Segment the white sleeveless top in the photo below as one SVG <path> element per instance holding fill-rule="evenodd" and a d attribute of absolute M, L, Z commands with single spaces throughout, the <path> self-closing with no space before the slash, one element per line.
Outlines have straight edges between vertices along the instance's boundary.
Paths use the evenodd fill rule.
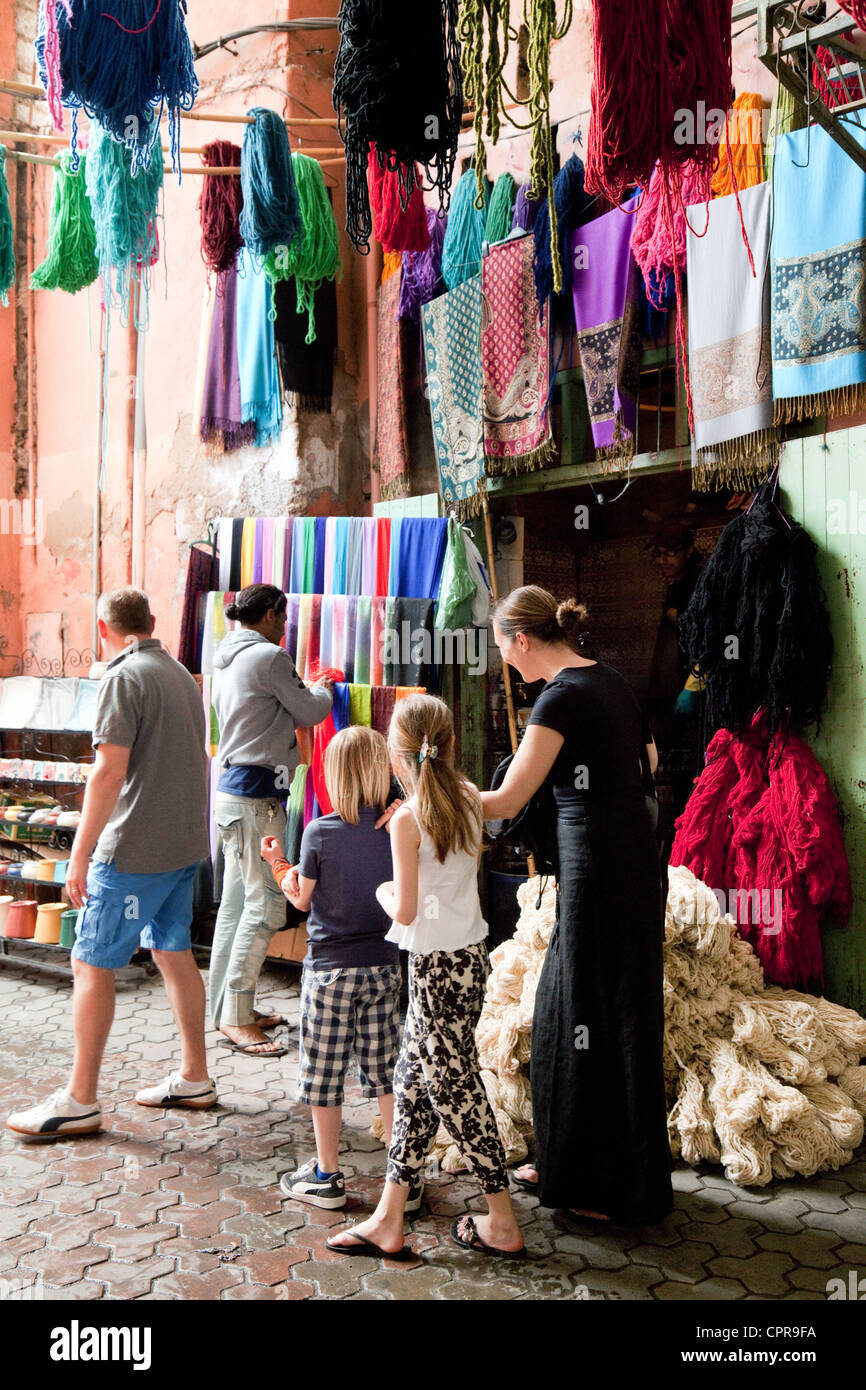
<path fill-rule="evenodd" d="M 426 954 L 435 951 L 454 952 L 484 940 L 488 933 L 488 926 L 482 915 L 478 891 L 478 855 L 464 850 L 447 854 L 443 864 L 438 861 L 431 838 L 420 824 L 414 797 L 406 802 L 414 814 L 420 833 L 418 892 L 418 912 L 413 922 L 406 926 L 394 920 L 385 939 L 410 952 Z"/>

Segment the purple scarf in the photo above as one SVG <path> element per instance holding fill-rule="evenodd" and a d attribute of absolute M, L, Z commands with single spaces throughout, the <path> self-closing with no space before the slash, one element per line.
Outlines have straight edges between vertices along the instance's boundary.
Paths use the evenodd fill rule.
<path fill-rule="evenodd" d="M 630 245 L 634 219 L 618 208 L 575 230 L 571 242 L 575 323 L 596 455 L 610 467 L 623 467 L 634 453 L 641 344 L 638 297 L 639 275 Z"/>
<path fill-rule="evenodd" d="M 200 426 L 200 435 L 203 442 L 230 451 L 255 442 L 255 423 L 242 424 L 242 415 L 236 329 L 237 268 L 233 267 L 217 275 L 216 295 L 207 360 Z"/>

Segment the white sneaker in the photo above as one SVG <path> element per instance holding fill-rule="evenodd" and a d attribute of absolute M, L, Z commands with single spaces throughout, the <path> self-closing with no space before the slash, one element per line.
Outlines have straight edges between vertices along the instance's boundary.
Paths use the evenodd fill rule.
<path fill-rule="evenodd" d="M 7 1128 L 16 1133 L 31 1137 L 52 1138 L 70 1134 L 87 1134 L 97 1132 L 102 1127 L 102 1110 L 98 1103 L 83 1105 L 74 1100 L 65 1090 L 59 1089 L 44 1101 L 29 1110 L 11 1114 L 7 1121 Z"/>
<path fill-rule="evenodd" d="M 179 1072 L 173 1072 L 164 1081 L 152 1087 L 141 1089 L 135 1096 L 135 1100 L 139 1105 L 151 1107 L 176 1106 L 197 1109 L 211 1108 L 217 1101 L 217 1091 L 214 1081 L 210 1078 L 200 1082 L 190 1082 L 183 1079 Z"/>

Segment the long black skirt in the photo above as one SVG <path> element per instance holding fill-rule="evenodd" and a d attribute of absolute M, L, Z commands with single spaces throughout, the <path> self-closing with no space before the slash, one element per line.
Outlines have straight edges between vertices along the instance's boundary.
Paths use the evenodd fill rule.
<path fill-rule="evenodd" d="M 662 908 L 655 843 L 643 798 L 592 806 L 579 800 L 558 806 L 557 836 L 560 864 L 556 922 L 538 984 L 531 1040 L 531 1081 L 540 1203 L 551 1208 L 581 1208 L 601 1212 L 624 1224 L 650 1224 L 663 1219 L 673 1207 L 663 1068 L 663 1025 Z"/>

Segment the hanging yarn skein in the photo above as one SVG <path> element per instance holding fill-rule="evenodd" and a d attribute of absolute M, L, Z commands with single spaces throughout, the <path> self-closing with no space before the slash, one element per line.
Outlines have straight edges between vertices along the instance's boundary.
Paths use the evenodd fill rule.
<path fill-rule="evenodd" d="M 4 307 L 8 307 L 8 292 L 15 284 L 16 270 L 14 252 L 14 231 L 10 207 L 10 197 L 6 174 L 6 148 L 0 144 L 0 302 Z"/>
<path fill-rule="evenodd" d="M 685 272 L 687 253 L 687 208 L 706 200 L 706 181 L 704 173 L 687 163 L 680 172 L 681 204 L 675 205 L 671 222 L 666 216 L 665 195 L 662 171 L 657 167 L 635 215 L 631 241 L 632 252 L 644 278 L 648 299 L 655 309 L 662 310 L 667 306 L 667 277 L 675 271 Z M 694 232 L 703 232 L 704 226 L 700 209 L 690 213 Z"/>
<path fill-rule="evenodd" d="M 74 294 L 91 284 L 100 273 L 96 252 L 96 230 L 85 183 L 86 154 L 80 157 L 78 172 L 73 171 L 71 153 L 64 152 L 54 178 L 45 260 L 31 273 L 30 289 L 58 289 Z"/>
<path fill-rule="evenodd" d="M 157 142 L 162 114 L 167 107 L 172 167 L 180 174 L 180 112 L 191 110 L 199 89 L 186 22 L 187 0 L 42 0 L 35 48 L 39 73 L 56 120 L 58 101 L 73 111 L 71 144 L 73 167 L 77 169 L 77 114 L 80 109 L 130 149 L 132 172 L 148 167 Z"/>
<path fill-rule="evenodd" d="M 368 171 L 370 203 L 374 218 L 373 233 L 385 252 L 425 251 L 429 245 L 429 235 L 418 169 L 413 170 L 382 168 L 374 147 L 370 149 Z M 408 201 L 404 201 L 400 193 L 409 187 Z"/>
<path fill-rule="evenodd" d="M 568 249 L 571 245 L 571 235 L 575 228 L 585 221 L 589 204 L 598 201 L 587 197 L 584 186 L 584 165 L 576 155 L 572 155 L 557 175 L 554 184 L 554 198 L 557 225 L 560 274 L 563 294 L 570 294 L 573 280 L 573 268 Z M 532 227 L 535 244 L 533 267 L 537 298 L 542 307 L 554 290 L 554 268 L 550 258 L 551 248 L 549 204 L 545 201 L 540 203 Z"/>
<path fill-rule="evenodd" d="M 406 0 L 341 0 L 339 12 L 340 41 L 335 65 L 333 100 L 346 153 L 346 229 L 353 244 L 363 255 L 369 252 L 372 221 L 367 174 L 370 144 L 375 145 L 380 167 L 398 171 L 401 203 L 405 208 L 414 185 L 416 163 L 424 172 L 427 182 L 438 190 L 440 211 L 447 207 L 461 129 L 463 90 L 457 29 L 459 0 L 412 0 L 411 24 L 406 22 Z"/>
<path fill-rule="evenodd" d="M 714 198 L 745 190 L 764 181 L 763 100 L 760 94 L 744 92 L 737 97 L 729 116 L 729 139 L 721 140 L 718 147 L 718 163 L 712 177 L 712 194 Z"/>
<path fill-rule="evenodd" d="M 509 24 L 509 0 L 464 0 L 461 10 L 459 32 L 466 99 L 473 109 L 476 144 L 477 201 L 482 199 L 485 132 L 494 145 L 498 142 L 502 118 L 531 131 L 531 161 L 529 199 L 547 198 L 549 206 L 550 255 L 555 293 L 562 293 L 562 274 L 554 202 L 555 154 L 550 118 L 550 50 L 552 42 L 568 33 L 573 17 L 573 0 L 564 0 L 561 19 L 557 18 L 556 0 L 525 0 L 524 13 L 528 36 L 527 63 L 529 70 L 529 94 L 525 104 L 529 118 L 525 126 L 511 118 L 506 109 L 505 96 L 513 97 L 504 80 L 504 71 L 515 32 Z"/>
<path fill-rule="evenodd" d="M 96 247 L 106 308 L 119 307 L 123 323 L 132 315 L 139 329 L 147 326 L 146 299 L 149 287 L 148 271 L 158 261 L 159 249 L 157 229 L 158 199 L 163 183 L 162 158 L 152 160 L 150 166 L 133 176 L 131 150 L 94 122 L 91 131 L 85 173 L 86 188 L 93 215 L 96 234 Z M 132 293 L 138 284 L 145 293 L 137 297 Z M 145 310 L 140 309 L 142 297 L 145 301 Z"/>
<path fill-rule="evenodd" d="M 444 291 L 445 287 L 442 272 L 442 253 L 448 218 L 429 207 L 426 211 L 430 247 L 424 252 L 404 252 L 402 258 L 402 277 L 398 312 L 400 317 L 408 318 L 416 324 L 420 324 L 422 306 Z"/>
<path fill-rule="evenodd" d="M 241 235 L 249 251 L 258 257 L 267 258 L 272 251 L 278 253 L 266 268 L 271 279 L 284 278 L 283 266 L 303 231 L 293 164 L 285 123 L 275 111 L 261 107 L 251 109 L 249 113 L 255 120 L 245 130 L 241 161 L 241 179 L 243 203 L 239 221 Z"/>
<path fill-rule="evenodd" d="M 236 264 L 238 252 L 243 244 L 239 223 L 243 203 L 240 177 L 236 175 L 228 176 L 206 176 L 198 202 L 202 233 L 201 249 L 204 262 L 209 270 L 218 274 L 229 269 Z M 201 150 L 202 161 L 206 167 L 239 167 L 241 160 L 241 148 L 232 142 L 216 140 L 207 144 Z"/>
<path fill-rule="evenodd" d="M 517 186 L 511 174 L 506 172 L 497 178 L 491 194 L 485 230 L 485 239 L 492 244 L 505 239 L 511 234 L 513 212 L 517 191 Z"/>
<path fill-rule="evenodd" d="M 292 159 L 302 230 L 301 237 L 288 247 L 286 256 L 280 256 L 281 247 L 271 252 L 265 260 L 264 268 L 274 284 L 281 279 L 295 277 L 297 290 L 297 312 L 309 315 L 305 342 L 309 345 L 316 339 L 314 306 L 315 294 L 325 280 L 333 280 L 341 270 L 338 229 L 320 165 L 316 160 L 300 152 L 294 152 Z"/>
<path fill-rule="evenodd" d="M 481 207 L 476 206 L 476 173 L 470 169 L 461 176 L 454 193 L 442 250 L 442 273 L 448 290 L 452 289 L 480 272 L 490 193 L 490 183 L 484 175 L 482 189 L 484 201 Z"/>

